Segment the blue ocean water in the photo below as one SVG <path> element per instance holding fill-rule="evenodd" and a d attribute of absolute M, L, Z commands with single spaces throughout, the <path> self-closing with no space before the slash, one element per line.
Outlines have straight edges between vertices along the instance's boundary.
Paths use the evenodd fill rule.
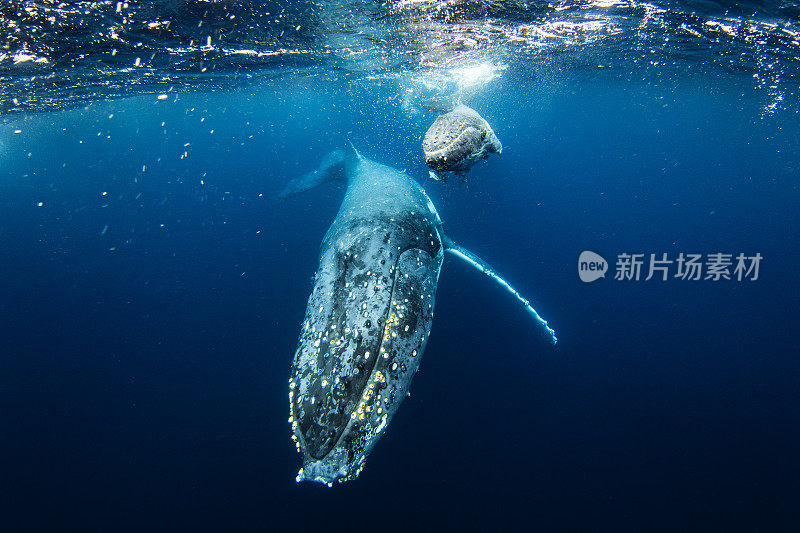
<path fill-rule="evenodd" d="M 755 81 L 752 69 L 711 67 L 704 57 L 672 61 L 668 68 L 608 58 L 603 69 L 582 49 L 577 60 L 508 59 L 499 76 L 469 94 L 468 102 L 491 123 L 505 150 L 471 169 L 467 183 L 431 181 L 419 145 L 436 112 L 407 102 L 407 77 L 316 67 L 205 90 L 202 86 L 90 98 L 27 110 L 8 105 L 0 120 L 0 381 L 3 529 L 9 531 L 188 531 L 388 528 L 486 530 L 509 527 L 555 531 L 796 531 L 800 501 L 800 364 L 793 335 L 800 315 L 798 220 L 800 140 L 796 63 L 785 63 L 771 90 Z M 465 264 L 447 256 L 440 276 L 432 336 L 408 397 L 356 480 L 332 487 L 293 481 L 299 465 L 287 422 L 287 378 L 324 233 L 337 212 L 345 188 L 332 183 L 282 202 L 273 198 L 289 179 L 312 169 L 328 150 L 346 148 L 348 140 L 370 158 L 405 170 L 426 188 L 452 238 L 482 256 L 531 301 L 559 334 L 554 348 L 508 294 Z M 674 259 L 680 253 L 763 255 L 758 280 L 614 280 L 614 264 L 619 253 L 667 254 Z M 578 278 L 578 255 L 592 249 L 612 264 L 606 278 L 585 284 Z M 9 74 L 8 91 L 22 83 Z"/>

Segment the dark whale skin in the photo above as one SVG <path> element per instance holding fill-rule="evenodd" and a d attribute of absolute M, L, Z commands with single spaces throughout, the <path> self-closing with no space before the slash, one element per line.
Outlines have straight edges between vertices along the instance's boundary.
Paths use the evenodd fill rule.
<path fill-rule="evenodd" d="M 328 484 L 354 479 L 408 392 L 426 346 L 432 324 L 436 288 L 444 254 L 439 217 L 424 190 L 405 174 L 395 169 L 358 157 L 346 162 L 347 191 L 340 210 L 322 242 L 319 263 L 291 370 L 289 385 L 290 420 L 294 439 L 304 459 L 296 481 L 310 480 Z"/>

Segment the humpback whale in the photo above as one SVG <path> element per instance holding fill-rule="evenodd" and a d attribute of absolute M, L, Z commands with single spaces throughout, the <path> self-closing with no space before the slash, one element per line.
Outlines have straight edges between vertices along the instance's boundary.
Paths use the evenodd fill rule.
<path fill-rule="evenodd" d="M 341 207 L 321 243 L 319 262 L 289 377 L 289 418 L 293 439 L 303 459 L 296 481 L 314 481 L 328 484 L 355 479 L 363 468 L 364 462 L 406 396 L 429 337 L 434 311 L 435 293 L 445 251 L 464 260 L 497 281 L 512 293 L 543 329 L 549 340 L 556 344 L 555 333 L 526 300 L 482 260 L 444 235 L 439 215 L 424 189 L 405 173 L 363 157 L 353 148 L 352 153 L 337 151 L 327 154 L 317 169 L 290 181 L 277 198 L 287 198 L 330 181 L 346 181 L 347 187 Z"/>
<path fill-rule="evenodd" d="M 422 145 L 426 165 L 430 167 L 429 176 L 434 179 L 444 181 L 451 172 L 465 180 L 466 172 L 476 163 L 489 157 L 490 153 L 502 153 L 502 145 L 489 124 L 478 112 L 459 102 L 452 110 L 438 116 L 425 134 Z"/>

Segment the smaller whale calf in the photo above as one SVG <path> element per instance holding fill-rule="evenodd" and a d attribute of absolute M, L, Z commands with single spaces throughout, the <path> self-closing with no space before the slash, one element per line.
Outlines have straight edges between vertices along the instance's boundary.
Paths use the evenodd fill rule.
<path fill-rule="evenodd" d="M 430 169 L 429 174 L 433 179 L 445 181 L 450 174 L 455 174 L 465 180 L 466 172 L 476 163 L 489 157 L 490 153 L 502 153 L 502 145 L 487 121 L 473 109 L 459 102 L 450 112 L 439 115 L 425 134 L 422 145 L 425 162 Z"/>

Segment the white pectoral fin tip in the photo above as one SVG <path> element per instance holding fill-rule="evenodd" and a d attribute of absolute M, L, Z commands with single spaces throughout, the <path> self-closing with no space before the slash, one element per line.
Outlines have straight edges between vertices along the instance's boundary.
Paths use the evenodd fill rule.
<path fill-rule="evenodd" d="M 522 305 L 529 314 L 540 324 L 547 334 L 553 345 L 557 344 L 557 338 L 555 332 L 531 305 L 529 301 L 521 296 L 510 284 L 497 274 L 494 271 L 486 262 L 473 253 L 459 245 L 446 236 L 444 236 L 443 242 L 447 251 L 463 260 L 488 276 L 512 294 Z"/>

